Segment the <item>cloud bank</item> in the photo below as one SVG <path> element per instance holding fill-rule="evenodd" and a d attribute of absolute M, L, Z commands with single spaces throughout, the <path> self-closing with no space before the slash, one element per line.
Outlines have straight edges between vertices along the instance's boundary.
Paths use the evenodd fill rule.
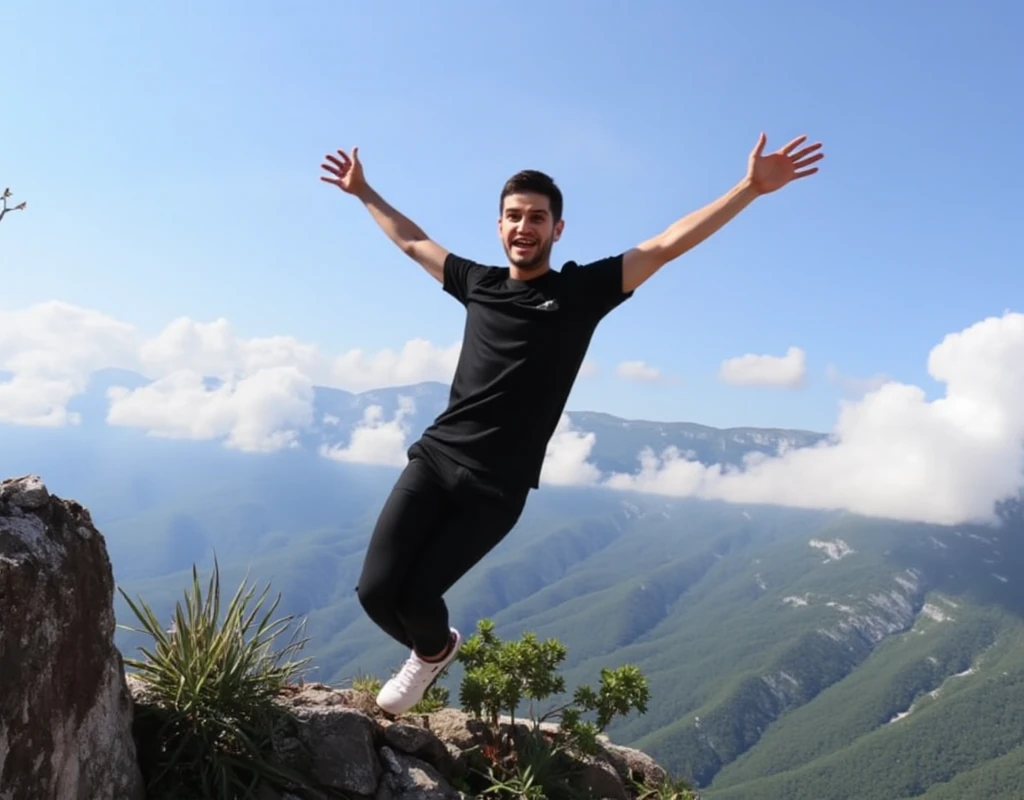
<path fill-rule="evenodd" d="M 1010 313 L 992 317 L 946 337 L 928 354 L 929 375 L 945 386 L 945 395 L 930 400 L 922 388 L 891 380 L 870 390 L 859 401 L 844 401 L 831 436 L 819 446 L 789 450 L 776 456 L 751 455 L 741 468 L 700 464 L 671 447 L 658 452 L 648 448 L 641 452 L 637 471 L 596 476 L 586 470 L 594 440 L 564 438 L 556 440 L 552 461 L 558 464 L 557 475 L 581 475 L 580 483 L 680 497 L 695 497 L 735 502 L 846 510 L 866 515 L 945 524 L 992 520 L 994 503 L 1016 492 L 1024 482 L 1024 314 Z"/>
<path fill-rule="evenodd" d="M 841 402 L 831 437 L 819 446 L 749 457 L 740 468 L 700 464 L 678 449 L 643 449 L 633 472 L 604 474 L 592 460 L 597 441 L 593 433 L 574 429 L 565 415 L 549 442 L 542 475 L 544 485 L 585 485 L 682 497 L 846 510 L 867 515 L 941 523 L 991 519 L 993 504 L 1021 488 L 1024 465 L 1024 314 L 1006 312 L 944 337 L 927 356 L 928 372 L 943 390 L 931 399 L 922 388 L 879 376 L 853 385 L 833 368 L 828 377 L 854 395 Z M 91 371 L 112 367 L 139 371 L 154 381 L 142 388 L 111 388 L 107 424 L 140 428 L 156 436 L 223 440 L 228 447 L 257 452 L 295 447 L 301 432 L 313 424 L 313 387 L 319 385 L 357 391 L 429 380 L 450 381 L 460 345 L 439 346 L 424 340 L 411 341 L 399 350 L 370 353 L 357 349 L 333 356 L 289 336 L 242 338 L 222 319 L 207 324 L 178 318 L 152 338 L 105 314 L 54 301 L 25 310 L 0 312 L 0 422 L 44 426 L 76 424 L 67 402 L 85 390 Z M 343 445 L 323 448 L 326 458 L 391 465 L 403 465 L 416 404 L 405 398 L 391 419 L 380 405 L 369 408 Z M 805 377 L 804 353 L 793 347 L 785 356 L 743 356 L 723 362 L 722 378 L 740 385 L 794 386 Z M 661 375 L 642 362 L 628 362 L 619 368 L 622 376 L 653 380 Z"/>
<path fill-rule="evenodd" d="M 155 436 L 202 439 L 223 438 L 228 446 L 247 451 L 268 451 L 294 446 L 299 432 L 313 421 L 313 385 L 356 391 L 432 380 L 448 382 L 453 374 L 461 345 L 437 346 L 425 340 L 411 340 L 399 351 L 384 350 L 371 354 L 358 348 L 332 357 L 313 345 L 285 336 L 242 338 L 224 318 L 206 324 L 186 318 L 175 319 L 153 338 L 144 337 L 135 327 L 99 312 L 55 301 L 16 311 L 0 311 L 0 371 L 10 375 L 0 375 L 0 422 L 51 427 L 79 423 L 77 415 L 66 410 L 70 400 L 86 389 L 90 374 L 101 367 L 134 370 L 154 380 L 142 388 L 114 387 L 109 392 L 108 424 L 143 429 Z"/>
<path fill-rule="evenodd" d="M 242 379 L 229 378 L 217 388 L 208 388 L 200 372 L 182 369 L 160 378 L 150 385 L 133 390 L 115 386 L 108 395 L 111 402 L 107 420 L 110 425 L 142 428 L 157 436 L 198 439 L 225 438 L 227 446 L 250 452 L 268 452 L 297 445 L 298 430 L 310 425 L 313 415 L 313 385 L 309 377 L 293 366 L 274 366 L 261 369 Z"/>
<path fill-rule="evenodd" d="M 99 312 L 55 301 L 22 310 L 0 312 L 0 368 L 13 374 L 8 380 L 0 380 L 0 422 L 51 427 L 77 423 L 77 416 L 66 411 L 68 402 L 86 388 L 89 373 L 99 368 L 131 365 L 138 345 L 134 328 Z"/>

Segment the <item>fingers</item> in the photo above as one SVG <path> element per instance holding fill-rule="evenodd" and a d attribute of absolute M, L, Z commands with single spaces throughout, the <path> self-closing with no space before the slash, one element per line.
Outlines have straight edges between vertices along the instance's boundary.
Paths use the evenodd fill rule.
<path fill-rule="evenodd" d="M 803 168 L 820 160 L 824 157 L 824 154 L 820 153 L 802 160 L 794 160 L 793 168 L 798 170 Z M 795 159 L 796 156 L 792 157 Z"/>
<path fill-rule="evenodd" d="M 792 153 L 792 151 L 807 139 L 806 135 L 801 135 L 794 139 L 778 152 L 780 152 L 788 156 Z"/>
<path fill-rule="evenodd" d="M 752 154 L 752 156 L 756 158 L 761 156 L 765 147 L 767 139 L 766 135 L 763 131 L 760 135 L 756 145 Z"/>
<path fill-rule="evenodd" d="M 341 157 L 340 159 L 328 153 L 325 158 L 340 169 L 348 169 L 351 164 L 350 158 L 339 150 Z"/>
<path fill-rule="evenodd" d="M 342 150 L 337 150 L 337 156 L 330 154 L 325 155 L 326 161 L 331 163 L 322 163 L 321 167 L 326 170 L 339 177 L 343 177 L 355 166 L 359 164 L 358 151 L 358 145 L 352 149 L 352 153 L 351 157 Z"/>
<path fill-rule="evenodd" d="M 818 168 L 813 168 L 797 172 L 794 175 L 794 180 L 812 175 L 818 172 Z"/>
<path fill-rule="evenodd" d="M 331 163 L 322 163 L 321 167 L 326 170 L 339 177 L 344 177 L 351 169 L 353 165 L 353 161 L 341 150 L 337 150 L 340 158 L 330 154 L 325 155 L 326 161 Z M 356 149 L 352 153 L 356 155 Z"/>
<path fill-rule="evenodd" d="M 818 142 L 802 149 L 795 153 L 788 154 L 793 161 L 798 161 L 811 153 L 815 152 L 821 148 L 822 144 Z"/>
<path fill-rule="evenodd" d="M 343 178 L 348 169 L 340 165 L 336 167 L 330 164 L 322 163 L 321 168 L 335 175 L 339 178 Z"/>

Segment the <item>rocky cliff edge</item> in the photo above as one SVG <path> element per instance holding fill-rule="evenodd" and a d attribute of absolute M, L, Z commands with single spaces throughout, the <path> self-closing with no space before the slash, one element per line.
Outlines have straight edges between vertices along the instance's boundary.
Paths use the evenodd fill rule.
<path fill-rule="evenodd" d="M 104 540 L 84 506 L 51 494 L 37 475 L 0 482 L 0 800 L 48 798 L 55 800 L 143 800 L 146 796 L 145 756 L 156 744 L 143 720 L 160 718 L 159 699 L 136 674 L 125 674 L 123 658 L 114 645 L 113 575 Z M 469 797 L 476 778 L 518 756 L 506 744 L 521 749 L 532 741 L 551 744 L 558 729 L 554 726 L 492 725 L 454 708 L 390 719 L 375 706 L 372 692 L 301 683 L 286 686 L 273 702 L 287 713 L 274 738 L 269 759 L 303 778 L 307 788 L 275 789 L 264 783 L 255 792 L 259 800 L 300 800 L 335 797 L 418 800 Z M 495 796 L 543 798 L 544 768 L 572 776 L 565 795 L 626 800 L 636 797 L 686 798 L 695 796 L 672 788 L 663 769 L 644 753 L 615 745 L 602 736 L 594 754 L 536 760 L 525 780 Z"/>

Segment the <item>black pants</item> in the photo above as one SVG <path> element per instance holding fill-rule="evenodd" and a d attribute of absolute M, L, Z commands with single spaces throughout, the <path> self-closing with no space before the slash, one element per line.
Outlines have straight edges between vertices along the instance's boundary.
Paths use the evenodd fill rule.
<path fill-rule="evenodd" d="M 530 488 L 510 490 L 490 483 L 445 457 L 413 447 L 409 461 L 384 504 L 370 541 L 357 590 L 361 606 L 377 625 L 399 643 L 428 658 L 445 650 L 450 634 L 448 609 L 442 596 L 507 535 L 519 519 Z"/>

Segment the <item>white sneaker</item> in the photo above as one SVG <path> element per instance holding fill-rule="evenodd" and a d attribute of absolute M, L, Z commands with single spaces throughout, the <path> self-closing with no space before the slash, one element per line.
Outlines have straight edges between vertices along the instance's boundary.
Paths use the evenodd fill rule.
<path fill-rule="evenodd" d="M 375 701 L 382 710 L 395 715 L 404 713 L 421 701 L 427 690 L 442 672 L 454 659 L 461 644 L 461 635 L 452 627 L 451 632 L 454 638 L 450 652 L 444 659 L 436 663 L 424 661 L 413 652 L 396 675 L 384 684 Z"/>

